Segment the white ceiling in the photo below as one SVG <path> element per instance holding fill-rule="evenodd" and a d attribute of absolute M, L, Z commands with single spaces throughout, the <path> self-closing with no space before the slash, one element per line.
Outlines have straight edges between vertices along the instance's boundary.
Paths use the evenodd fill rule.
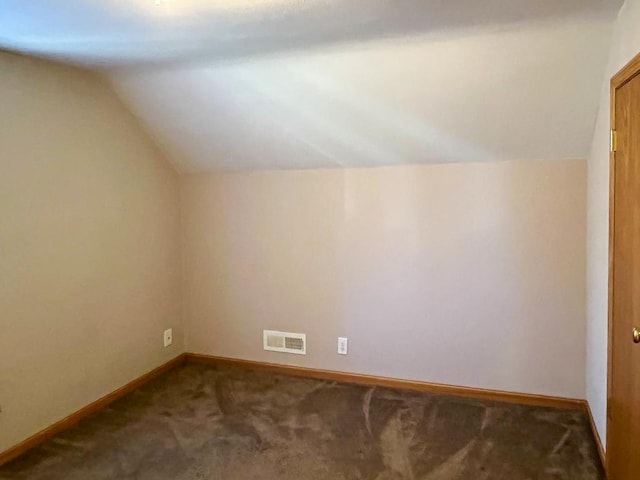
<path fill-rule="evenodd" d="M 592 134 L 612 21 L 621 2 L 617 0 L 166 0 L 152 0 L 0 0 L 0 47 L 103 68 L 119 94 L 141 120 L 180 171 L 195 172 L 227 168 L 296 168 L 514 159 L 585 158 Z"/>

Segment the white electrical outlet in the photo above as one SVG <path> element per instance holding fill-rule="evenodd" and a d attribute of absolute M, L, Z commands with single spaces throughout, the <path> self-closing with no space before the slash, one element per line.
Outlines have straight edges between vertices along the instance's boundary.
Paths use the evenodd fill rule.
<path fill-rule="evenodd" d="M 171 345 L 172 343 L 173 336 L 172 334 L 172 330 L 171 328 L 164 331 L 164 347 L 167 347 Z"/>
<path fill-rule="evenodd" d="M 345 337 L 339 337 L 338 340 L 338 346 L 337 353 L 343 355 L 347 355 L 348 349 L 348 339 Z"/>

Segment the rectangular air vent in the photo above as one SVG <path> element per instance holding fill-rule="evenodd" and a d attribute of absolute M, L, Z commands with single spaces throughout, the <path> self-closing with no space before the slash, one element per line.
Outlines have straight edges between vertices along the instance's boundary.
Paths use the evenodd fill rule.
<path fill-rule="evenodd" d="M 287 353 L 299 354 L 306 355 L 306 335 L 297 333 L 263 330 L 263 344 L 264 350 L 275 351 Z"/>

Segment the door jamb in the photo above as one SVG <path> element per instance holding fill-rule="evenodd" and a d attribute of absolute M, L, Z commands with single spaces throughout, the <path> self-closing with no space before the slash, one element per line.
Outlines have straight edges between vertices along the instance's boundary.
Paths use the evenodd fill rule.
<path fill-rule="evenodd" d="M 612 392 L 612 344 L 613 322 L 613 299 L 614 277 L 613 263 L 614 257 L 614 227 L 615 207 L 614 203 L 615 193 L 615 152 L 610 149 L 609 160 L 609 235 L 608 301 L 608 344 L 607 348 L 608 356 L 607 381 L 607 410 L 606 417 L 607 433 L 607 446 L 611 445 L 610 439 L 611 429 L 610 409 Z M 616 94 L 619 89 L 635 77 L 640 74 L 640 52 L 610 79 L 610 124 L 612 132 L 616 130 L 615 114 L 616 110 Z M 608 447 L 605 454 L 605 472 L 609 471 L 610 456 Z"/>

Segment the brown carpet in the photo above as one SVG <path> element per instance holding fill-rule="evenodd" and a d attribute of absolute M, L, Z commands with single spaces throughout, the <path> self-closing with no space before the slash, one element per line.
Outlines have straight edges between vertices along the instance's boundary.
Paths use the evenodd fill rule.
<path fill-rule="evenodd" d="M 513 480 L 601 480 L 603 476 L 585 412 L 516 405 L 376 387 L 361 386 L 287 376 L 226 366 L 187 364 L 164 375 L 0 469 L 0 480 L 101 480 L 112 479 L 159 480 L 246 479 L 313 480 L 320 479 Z"/>

